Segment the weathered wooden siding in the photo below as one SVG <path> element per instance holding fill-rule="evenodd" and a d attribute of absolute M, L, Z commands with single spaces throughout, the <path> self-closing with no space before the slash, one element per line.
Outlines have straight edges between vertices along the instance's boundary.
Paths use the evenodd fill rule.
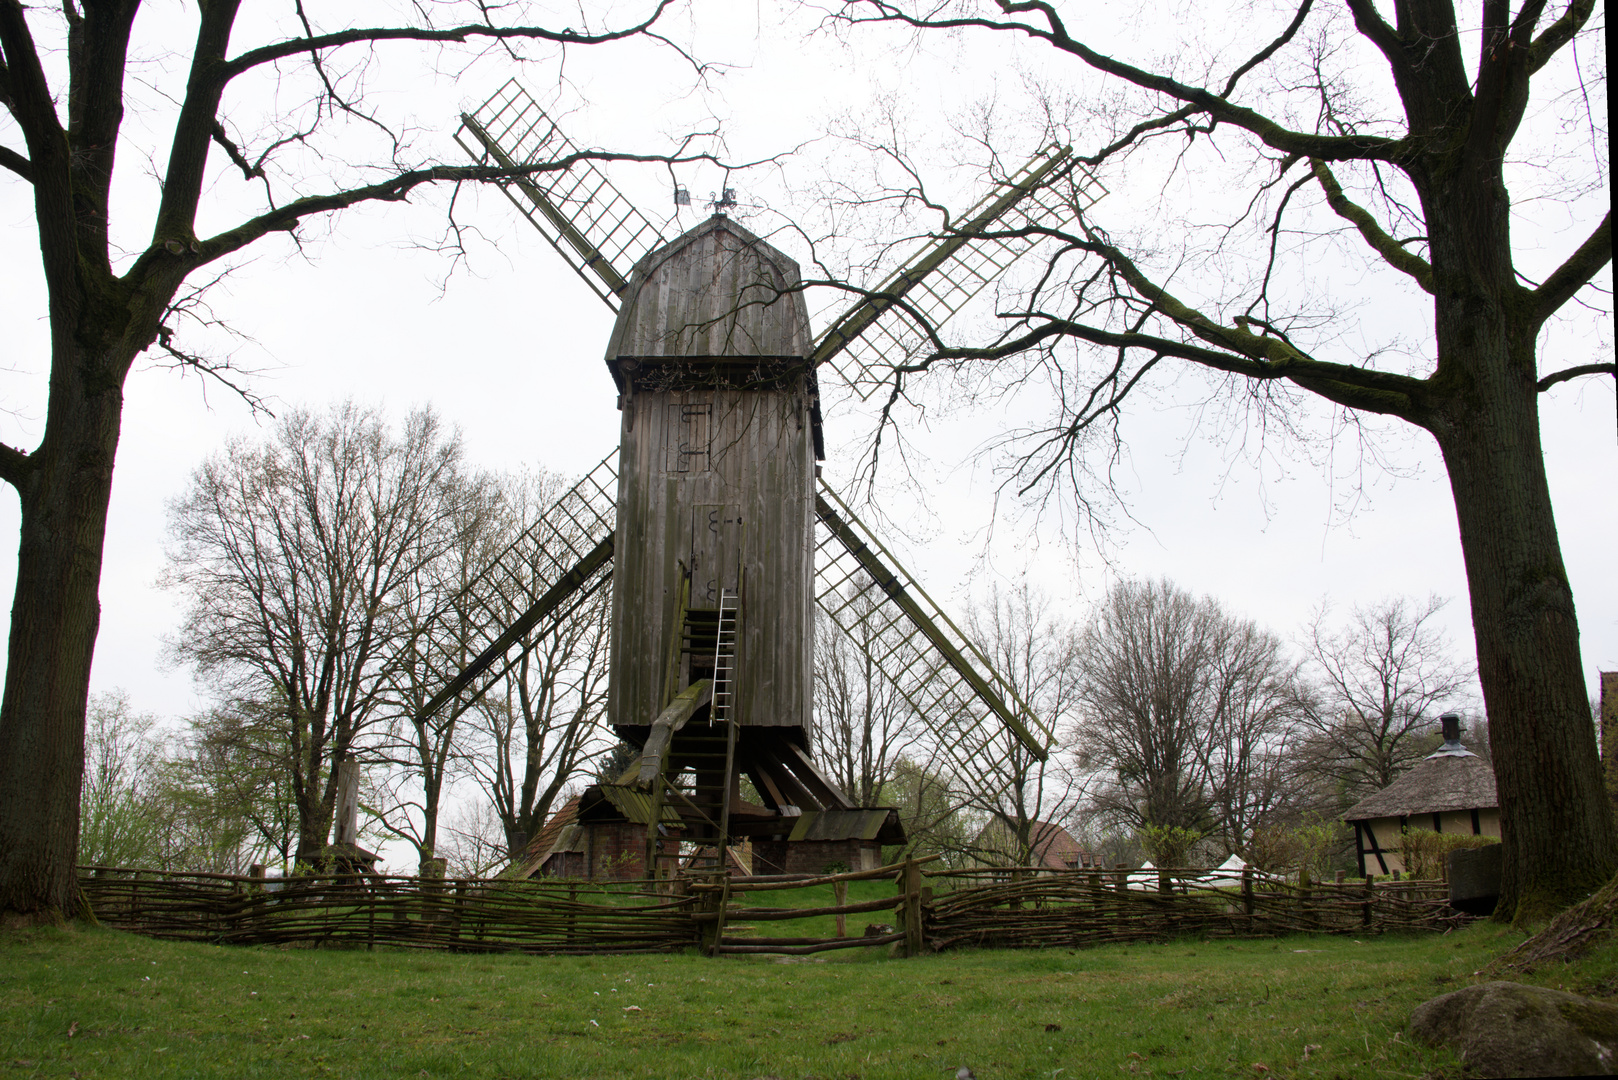
<path fill-rule="evenodd" d="M 745 725 L 800 728 L 809 734 L 812 689 L 814 450 L 809 377 L 788 368 L 756 389 L 734 389 L 713 360 L 736 356 L 807 357 L 811 342 L 804 300 L 792 287 L 799 281 L 797 264 L 729 220 L 717 216 L 639 262 L 606 355 L 624 388 L 613 597 L 614 612 L 609 721 L 620 728 L 648 726 L 666 701 L 671 656 L 677 657 L 677 612 L 683 565 L 692 568 L 692 608 L 715 607 L 720 586 L 741 591 L 735 717 Z M 636 358 L 661 358 L 662 380 L 623 379 Z M 667 379 L 676 358 L 689 358 L 678 379 Z"/>
<path fill-rule="evenodd" d="M 630 292 L 609 342 L 607 357 L 734 356 L 808 356 L 811 342 L 805 302 L 801 291 L 787 293 L 800 282 L 797 264 L 730 220 L 717 216 L 640 260 L 631 279 Z"/>
<path fill-rule="evenodd" d="M 624 407 L 613 589 L 613 641 L 609 715 L 613 725 L 648 726 L 662 705 L 668 661 L 674 642 L 682 561 L 693 570 L 692 607 L 716 607 L 718 587 L 741 588 L 737 670 L 737 718 L 747 725 L 808 727 L 810 720 L 813 607 L 813 454 L 804 395 L 750 390 L 636 394 Z M 710 453 L 677 455 L 669 449 L 684 434 L 676 417 L 683 406 L 712 404 Z M 669 467 L 684 455 L 684 472 Z"/>

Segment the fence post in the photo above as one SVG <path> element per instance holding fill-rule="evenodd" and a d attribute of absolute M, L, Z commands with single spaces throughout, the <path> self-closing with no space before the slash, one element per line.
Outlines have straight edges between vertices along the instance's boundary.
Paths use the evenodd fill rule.
<path fill-rule="evenodd" d="M 909 957 L 921 955 L 924 943 L 921 902 L 921 867 L 914 858 L 908 858 L 896 878 L 900 896 L 896 909 L 896 918 L 903 933 L 902 955 Z"/>
<path fill-rule="evenodd" d="M 1128 868 L 1126 863 L 1120 863 L 1115 865 L 1115 890 L 1121 894 L 1126 894 L 1128 886 Z"/>
<path fill-rule="evenodd" d="M 576 943 L 577 935 L 577 900 L 578 886 L 576 882 L 570 882 L 568 889 L 568 913 L 566 921 L 566 942 L 570 947 Z"/>
<path fill-rule="evenodd" d="M 1299 920 L 1301 925 L 1307 928 L 1310 924 L 1310 914 L 1312 894 L 1312 878 L 1309 864 L 1305 862 L 1299 866 L 1299 882 L 1298 905 Z"/>
<path fill-rule="evenodd" d="M 1254 915 L 1255 908 L 1254 887 L 1254 870 L 1250 867 L 1244 867 L 1242 873 L 1242 893 L 1244 914 L 1250 918 Z"/>
<path fill-rule="evenodd" d="M 834 902 L 839 907 L 845 906 L 847 901 L 848 885 L 847 880 L 840 880 L 833 883 Z M 836 916 L 836 936 L 840 939 L 846 937 L 846 914 L 840 911 Z"/>
<path fill-rule="evenodd" d="M 730 875 L 727 868 L 722 871 L 718 889 L 709 891 L 708 896 L 717 897 L 717 904 L 713 904 L 705 898 L 705 906 L 712 906 L 713 918 L 705 922 L 703 928 L 703 952 L 713 958 L 721 955 L 722 941 L 730 888 Z"/>
<path fill-rule="evenodd" d="M 423 876 L 419 879 L 424 902 L 423 922 L 437 923 L 445 921 L 446 915 L 443 909 L 444 878 L 448 860 L 436 857 L 424 861 L 421 865 Z"/>
<path fill-rule="evenodd" d="M 457 881 L 455 888 L 454 899 L 450 917 L 449 936 L 458 946 L 464 912 L 466 885 L 465 881 Z M 456 949 L 456 945 L 451 945 L 452 952 Z"/>

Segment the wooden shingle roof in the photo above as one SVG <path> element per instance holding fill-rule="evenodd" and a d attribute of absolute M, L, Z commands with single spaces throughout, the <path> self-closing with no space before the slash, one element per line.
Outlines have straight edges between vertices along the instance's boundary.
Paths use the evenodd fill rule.
<path fill-rule="evenodd" d="M 580 796 L 574 796 L 564 804 L 529 842 L 522 853 L 501 876 L 520 880 L 529 878 L 538 872 L 545 859 L 565 828 L 577 820 L 580 801 Z"/>

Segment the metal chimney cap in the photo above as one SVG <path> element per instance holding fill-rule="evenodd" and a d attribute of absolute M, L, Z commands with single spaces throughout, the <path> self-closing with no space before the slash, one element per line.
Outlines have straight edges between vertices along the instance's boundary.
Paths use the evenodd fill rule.
<path fill-rule="evenodd" d="M 1460 742 L 1460 715 L 1453 713 L 1447 713 L 1440 716 L 1441 731 L 1444 741 L 1440 748 L 1427 758 L 1476 756 Z"/>

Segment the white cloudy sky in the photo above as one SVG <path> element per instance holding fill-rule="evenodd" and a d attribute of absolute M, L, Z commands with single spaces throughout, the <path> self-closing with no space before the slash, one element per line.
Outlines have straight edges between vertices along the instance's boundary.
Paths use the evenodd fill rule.
<path fill-rule="evenodd" d="M 1130 449 L 1120 471 L 1132 521 L 1120 521 L 1109 560 L 1021 521 L 1001 521 L 986 546 L 995 486 L 968 452 L 1027 416 L 1033 405 L 935 412 L 914 433 L 929 457 L 917 473 L 927 490 L 926 509 L 917 510 L 911 484 L 893 475 L 876 496 L 893 518 L 895 546 L 947 607 L 1029 573 L 1078 615 L 1115 574 L 1163 575 L 1291 635 L 1324 597 L 1341 608 L 1398 593 L 1452 597 L 1445 624 L 1460 643 L 1471 637 L 1455 522 L 1440 461 L 1430 438 L 1388 424 L 1375 428 L 1381 449 L 1401 465 L 1399 477 L 1373 470 L 1353 498 L 1345 445 L 1326 464 L 1237 443 L 1228 431 L 1197 424 L 1196 393 L 1164 383 L 1125 420 Z M 471 263 L 444 282 L 446 260 L 419 246 L 442 233 L 442 201 L 351 211 L 300 251 L 272 239 L 210 295 L 216 311 L 250 339 L 235 345 L 235 363 L 259 370 L 251 385 L 278 406 L 324 404 L 347 395 L 400 413 L 425 401 L 462 429 L 472 462 L 511 469 L 529 462 L 581 473 L 613 447 L 618 427 L 611 382 L 601 362 L 611 315 L 498 195 L 466 197 L 458 215 L 481 232 Z M 1028 76 L 1064 77 L 1034 52 L 1022 60 L 972 41 L 937 40 L 921 50 L 843 49 L 760 6 L 699 1 L 693 15 L 670 24 L 671 36 L 732 67 L 699 94 L 669 55 L 638 46 L 570 57 L 565 84 L 543 63 L 520 72 L 542 98 L 558 95 L 575 141 L 638 150 L 717 112 L 735 160 L 776 153 L 815 137 L 836 114 L 871 115 L 871 100 L 895 94 L 920 143 L 989 92 L 1013 102 Z M 111 513 L 93 688 L 125 688 L 138 708 L 178 718 L 203 700 L 185 672 L 164 667 L 161 646 L 177 625 L 178 598 L 161 590 L 166 502 L 180 493 L 191 470 L 229 436 L 262 425 L 228 390 L 146 365 L 130 377 Z M 1618 578 L 1611 571 L 1618 512 L 1613 380 L 1566 384 L 1544 398 L 1546 456 L 1581 622 L 1587 675 L 1618 667 Z M 0 440 L 28 447 L 40 436 L 47 366 L 44 306 L 26 190 L 0 178 Z M 402 48 L 384 51 L 371 78 L 378 101 L 418 125 L 420 149 L 455 159 L 454 118 L 514 73 L 509 63 L 490 58 L 463 71 L 422 67 Z M 181 73 L 161 60 L 163 36 L 191 34 L 189 13 L 171 2 L 142 15 L 146 38 L 135 96 L 154 103 Z M 827 403 L 828 477 L 846 479 L 867 427 L 835 396 Z M 817 180 L 825 158 L 815 144 L 771 170 L 739 177 L 744 199 Z M 152 194 L 137 154 L 125 152 L 119 205 L 128 246 L 139 246 Z M 1548 258 L 1577 244 L 1589 223 L 1571 210 L 1525 242 Z M 627 170 L 613 175 L 657 216 L 669 205 L 665 177 Z M 1561 331 L 1574 352 L 1611 351 L 1611 330 L 1597 323 Z M 210 193 L 224 225 L 242 185 L 221 168 Z M 132 110 L 130 133 L 155 146 L 171 118 Z M 683 173 L 699 202 L 722 181 L 713 170 Z M 15 536 L 16 499 L 0 497 L 0 537 Z M 0 551 L 0 590 L 11 590 L 12 559 Z M 1400 306 L 1400 298 L 1371 296 L 1372 308 Z"/>

